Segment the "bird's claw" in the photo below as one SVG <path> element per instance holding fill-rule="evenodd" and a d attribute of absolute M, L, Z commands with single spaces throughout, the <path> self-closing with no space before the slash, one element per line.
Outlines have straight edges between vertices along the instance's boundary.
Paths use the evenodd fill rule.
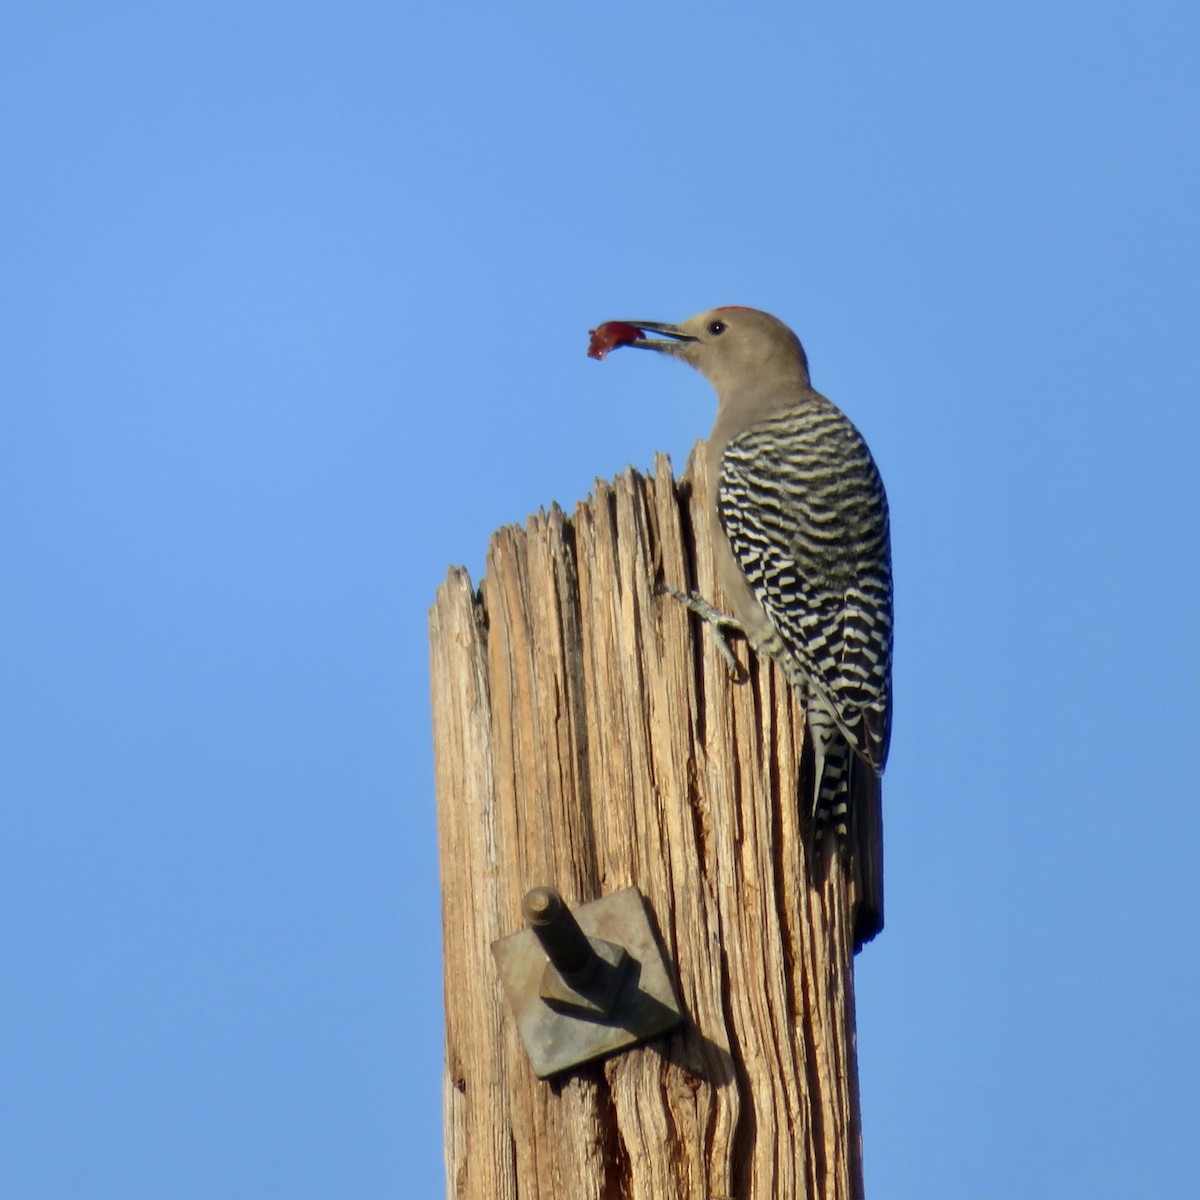
<path fill-rule="evenodd" d="M 696 591 L 686 592 L 664 585 L 660 590 L 660 594 L 665 594 L 678 601 L 712 627 L 716 645 L 727 665 L 730 677 L 736 682 L 743 682 L 748 676 L 746 670 L 738 661 L 729 644 L 726 631 L 742 634 L 744 630 L 737 618 L 729 614 L 722 613 Z"/>

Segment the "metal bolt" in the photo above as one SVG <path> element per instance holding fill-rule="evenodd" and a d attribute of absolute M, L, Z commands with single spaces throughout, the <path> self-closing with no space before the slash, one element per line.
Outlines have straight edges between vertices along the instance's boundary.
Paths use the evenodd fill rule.
<path fill-rule="evenodd" d="M 547 956 L 567 982 L 580 991 L 585 991 L 601 965 L 601 960 L 561 896 L 553 887 L 539 886 L 527 892 L 522 901 L 522 913 L 527 923 L 537 937 Z"/>
<path fill-rule="evenodd" d="M 529 927 L 491 943 L 498 969 L 536 1075 L 545 1078 L 677 1027 L 682 1015 L 671 984 L 669 968 L 656 939 L 644 901 L 634 886 L 580 906 L 574 915 L 554 888 L 542 886 L 533 888 L 522 900 L 522 913 Z"/>

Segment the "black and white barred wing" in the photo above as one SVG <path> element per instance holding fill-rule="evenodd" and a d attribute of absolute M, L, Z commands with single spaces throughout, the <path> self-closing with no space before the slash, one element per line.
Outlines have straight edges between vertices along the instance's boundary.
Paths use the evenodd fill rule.
<path fill-rule="evenodd" d="M 892 590 L 887 502 L 880 477 L 864 441 L 846 417 L 826 400 L 819 406 L 794 410 L 760 423 L 731 440 L 725 452 L 718 490 L 719 514 L 734 555 L 779 636 L 783 656 L 825 702 L 853 749 L 878 773 L 885 764 L 890 735 L 892 626 Z"/>

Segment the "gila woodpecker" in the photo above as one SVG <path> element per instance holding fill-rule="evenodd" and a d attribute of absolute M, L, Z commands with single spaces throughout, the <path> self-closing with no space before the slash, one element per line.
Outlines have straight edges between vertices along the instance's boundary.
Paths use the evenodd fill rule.
<path fill-rule="evenodd" d="M 701 313 L 678 325 L 643 321 L 609 322 L 594 331 L 590 355 L 600 357 L 621 344 L 668 353 L 700 369 L 718 393 L 717 419 L 707 442 L 709 511 L 719 579 L 734 613 L 732 618 L 716 611 L 701 596 L 676 594 L 710 622 L 744 632 L 755 651 L 776 661 L 803 702 L 814 760 L 811 837 L 816 848 L 830 822 L 844 841 L 854 806 L 852 751 L 876 787 L 887 757 L 891 719 L 892 589 L 887 499 L 880 476 L 862 435 L 835 405 L 811 387 L 805 352 L 795 334 L 774 316 L 744 307 L 723 307 Z"/>

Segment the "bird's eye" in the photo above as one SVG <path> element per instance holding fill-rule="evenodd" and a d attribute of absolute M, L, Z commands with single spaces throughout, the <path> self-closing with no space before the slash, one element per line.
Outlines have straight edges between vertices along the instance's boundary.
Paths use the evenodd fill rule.
<path fill-rule="evenodd" d="M 726 330 L 727 326 L 723 321 L 715 320 L 708 324 L 707 331 L 711 336 L 718 336 Z"/>

